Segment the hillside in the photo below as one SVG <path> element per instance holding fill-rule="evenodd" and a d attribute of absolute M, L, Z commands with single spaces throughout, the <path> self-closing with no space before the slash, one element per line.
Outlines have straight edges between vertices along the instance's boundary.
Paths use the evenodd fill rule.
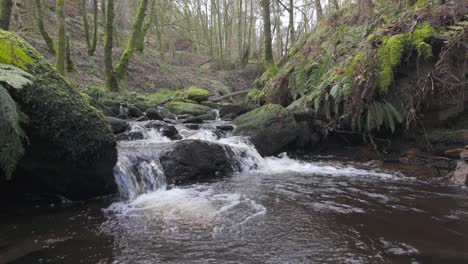
<path fill-rule="evenodd" d="M 253 81 L 262 71 L 262 66 L 251 64 L 244 69 L 239 69 L 232 64 L 227 70 L 219 70 L 217 63 L 206 56 L 194 54 L 191 50 L 191 42 L 184 39 L 178 39 L 174 56 L 167 54 L 169 60 L 167 64 L 163 62 L 160 55 L 156 36 L 150 30 L 145 39 L 145 49 L 143 54 L 138 54 L 131 59 L 128 82 L 123 89 L 132 92 L 141 92 L 150 93 L 164 89 L 182 89 L 195 85 L 208 89 L 215 95 L 223 95 L 235 91 L 242 91 L 250 88 Z M 67 28 L 71 40 L 72 50 L 72 57 L 75 68 L 74 72 L 68 74 L 68 79 L 82 89 L 100 87 L 104 87 L 103 50 L 103 37 L 98 37 L 98 44 L 95 57 L 91 58 L 87 57 L 82 17 L 78 1 L 69 1 L 66 6 Z M 37 28 L 30 2 L 21 7 L 21 16 L 23 20 L 23 27 L 16 32 L 27 41 L 50 61 L 53 62 L 54 56 L 49 51 Z M 55 1 L 45 1 L 45 23 L 51 35 L 55 38 Z M 114 49 L 114 61 L 117 62 L 123 51 L 129 29 L 123 28 L 117 40 L 118 44 Z M 99 21 L 99 36 L 103 36 L 102 17 Z M 89 18 L 91 22 L 91 13 Z"/>
<path fill-rule="evenodd" d="M 468 72 L 467 62 L 468 20 L 468 1 L 452 1 L 439 4 L 432 1 L 419 1 L 414 4 L 391 3 L 376 1 L 374 8 L 375 15 L 367 20 L 363 19 L 360 11 L 354 4 L 349 3 L 319 23 L 314 30 L 300 41 L 279 64 L 277 69 L 270 69 L 256 83 L 257 88 L 249 96 L 250 102 L 255 104 L 276 103 L 289 108 L 305 107 L 311 108 L 320 119 L 326 122 L 325 131 L 346 130 L 361 133 L 372 141 L 375 137 L 385 137 L 399 130 L 416 128 L 447 127 L 448 121 L 458 118 L 464 119 L 466 115 L 458 115 L 465 110 Z"/>

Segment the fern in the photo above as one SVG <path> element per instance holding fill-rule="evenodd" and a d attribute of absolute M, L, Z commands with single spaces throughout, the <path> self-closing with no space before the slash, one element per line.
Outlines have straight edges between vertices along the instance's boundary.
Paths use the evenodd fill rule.
<path fill-rule="evenodd" d="M 26 135 L 21 127 L 21 123 L 26 120 L 25 115 L 20 112 L 15 102 L 7 91 L 7 88 L 17 89 L 21 89 L 25 86 L 32 84 L 31 80 L 32 76 L 18 68 L 10 65 L 0 64 L 0 169 L 5 173 L 7 180 L 10 180 L 14 172 L 19 161 L 25 153 L 23 141 L 27 139 Z"/>
<path fill-rule="evenodd" d="M 365 128 L 367 132 L 370 132 L 376 130 L 378 131 L 382 129 L 389 129 L 393 133 L 395 132 L 397 124 L 403 123 L 403 118 L 400 112 L 390 103 L 384 100 L 381 102 L 375 101 L 370 105 L 366 114 L 366 119 L 365 117 L 366 124 Z"/>

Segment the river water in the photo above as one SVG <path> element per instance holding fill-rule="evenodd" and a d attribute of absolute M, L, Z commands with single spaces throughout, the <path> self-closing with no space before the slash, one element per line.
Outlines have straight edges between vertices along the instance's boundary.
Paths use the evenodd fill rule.
<path fill-rule="evenodd" d="M 132 130 L 144 132 L 145 140 L 119 143 L 119 162 L 114 171 L 122 198 L 76 203 L 49 204 L 23 209 L 17 206 L 6 209 L 10 217 L 6 219 L 6 211 L 0 217 L 0 262 L 25 263 L 271 263 L 468 263 L 468 190 L 440 180 L 388 171 L 374 171 L 359 169 L 345 164 L 314 159 L 293 159 L 284 154 L 277 157 L 262 158 L 246 139 L 218 133 L 215 124 L 204 124 L 200 130 L 191 130 L 181 125 L 176 126 L 185 139 L 198 139 L 231 147 L 236 154 L 232 159 L 243 164 L 236 172 L 217 180 L 182 187 L 168 186 L 158 158 L 162 150 L 170 148 L 173 143 L 155 130 L 145 129 L 145 123 L 133 124 Z M 136 164 L 130 159 L 130 155 L 143 155 L 147 161 Z M 136 166 L 138 170 L 130 170 L 128 166 Z"/>

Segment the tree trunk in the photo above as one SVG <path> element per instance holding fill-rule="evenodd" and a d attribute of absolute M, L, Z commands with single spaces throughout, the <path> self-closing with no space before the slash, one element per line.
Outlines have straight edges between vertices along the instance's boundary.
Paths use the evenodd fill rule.
<path fill-rule="evenodd" d="M 68 34 L 66 37 L 66 62 L 67 72 L 73 72 L 74 70 L 74 66 L 71 54 L 71 48 L 70 37 Z"/>
<path fill-rule="evenodd" d="M 56 70 L 64 76 L 66 75 L 65 69 L 66 71 L 66 39 L 65 26 L 66 22 L 65 21 L 64 4 L 65 0 L 57 0 L 56 3 L 57 28 L 57 42 L 56 65 Z"/>
<path fill-rule="evenodd" d="M 261 0 L 261 3 L 263 11 L 264 36 L 264 51 L 265 61 L 268 66 L 274 65 L 274 61 L 272 47 L 272 35 L 271 28 L 270 7 L 270 1 L 268 0 Z"/>
<path fill-rule="evenodd" d="M 0 20 L 0 28 L 7 31 L 9 30 L 11 17 L 12 11 L 13 0 L 1 0 Z"/>
<path fill-rule="evenodd" d="M 373 5 L 372 0 L 359 0 L 358 2 L 359 6 L 359 10 L 361 21 L 367 21 L 372 17 L 373 9 Z"/>
<path fill-rule="evenodd" d="M 56 55 L 56 51 L 54 43 L 54 41 L 50 35 L 45 27 L 44 22 L 44 17 L 43 13 L 42 0 L 34 0 L 35 6 L 35 11 L 36 19 L 38 26 L 40 32 L 49 50 L 52 54 Z"/>
<path fill-rule="evenodd" d="M 86 4 L 88 0 L 81 0 L 81 5 L 83 21 L 85 36 L 87 47 L 87 52 L 90 57 L 94 56 L 95 51 L 97 46 L 97 42 L 98 20 L 98 4 L 97 0 L 93 0 L 93 35 L 91 40 L 91 38 L 89 30 L 88 18 L 87 13 L 87 4 Z"/>
<path fill-rule="evenodd" d="M 118 92 L 119 88 L 114 74 L 113 65 L 112 55 L 113 43 L 113 36 L 114 26 L 113 28 L 114 20 L 114 0 L 107 0 L 105 24 L 105 29 L 104 58 L 106 81 L 106 88 L 113 92 Z"/>
<path fill-rule="evenodd" d="M 323 16 L 323 11 L 321 3 L 321 0 L 315 0 L 315 6 L 317 18 L 317 22 L 320 22 Z"/>
<path fill-rule="evenodd" d="M 131 34 L 126 48 L 120 59 L 119 63 L 116 67 L 116 75 L 119 80 L 126 80 L 128 72 L 128 65 L 138 43 L 138 39 L 141 37 L 140 35 L 142 31 L 143 24 L 146 14 L 146 12 L 149 0 L 140 0 L 139 3 L 137 15 L 136 19 L 133 25 Z"/>
<path fill-rule="evenodd" d="M 294 45 L 296 40 L 295 26 L 294 23 L 294 0 L 290 0 L 289 10 L 289 19 L 290 37 L 290 45 L 291 49 Z"/>

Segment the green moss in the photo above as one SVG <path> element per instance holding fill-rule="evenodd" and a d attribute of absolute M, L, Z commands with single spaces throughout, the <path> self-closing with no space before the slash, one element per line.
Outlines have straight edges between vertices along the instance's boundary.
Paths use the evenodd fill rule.
<path fill-rule="evenodd" d="M 377 50 L 377 58 L 379 65 L 379 75 L 377 85 L 380 93 L 384 94 L 387 92 L 393 81 L 393 69 L 400 64 L 402 57 L 405 52 L 414 50 L 417 51 L 417 55 L 423 59 L 429 59 L 432 55 L 432 47 L 424 41 L 429 37 L 435 34 L 435 29 L 434 29 L 426 23 L 419 26 L 412 32 L 404 34 L 400 34 L 387 37 L 384 38 L 381 46 Z"/>
<path fill-rule="evenodd" d="M 364 54 L 364 52 L 363 51 L 359 51 L 356 55 L 349 60 L 349 64 L 348 62 L 347 65 L 344 71 L 344 75 L 347 76 L 352 77 L 354 74 L 358 63 L 362 61 Z"/>
<path fill-rule="evenodd" d="M 192 86 L 187 90 L 186 95 L 187 99 L 192 100 L 198 102 L 200 102 L 208 100 L 210 93 L 208 90 L 193 86 Z"/>
<path fill-rule="evenodd" d="M 197 104 L 181 102 L 173 102 L 165 104 L 165 107 L 171 111 L 173 113 L 178 115 L 185 114 L 189 114 L 195 116 L 201 115 L 204 114 L 211 112 L 212 109 L 209 107 Z"/>
<path fill-rule="evenodd" d="M 27 55 L 25 51 L 16 45 L 5 39 L 0 39 L 0 63 L 9 64 L 14 65 L 23 69 L 26 69 L 26 66 L 33 63 L 32 59 Z"/>
<path fill-rule="evenodd" d="M 59 160 L 81 166 L 88 166 L 104 159 L 109 160 L 115 153 L 115 140 L 109 125 L 101 112 L 97 111 L 80 93 L 76 88 L 72 86 L 33 48 L 18 36 L 5 31 L 0 31 L 0 46 L 8 48 L 9 53 L 2 52 L 0 56 L 2 62 L 8 62 L 16 66 L 24 68 L 33 76 L 33 84 L 22 89 L 9 91 L 11 95 L 23 112 L 29 116 L 30 121 L 25 130 L 30 140 L 31 153 L 42 159 L 53 160 Z"/>
<path fill-rule="evenodd" d="M 273 120 L 276 120 L 280 115 L 284 115 L 288 114 L 288 110 L 280 105 L 276 104 L 268 104 L 263 106 L 245 114 L 238 117 L 234 120 L 234 124 L 238 125 L 237 129 L 258 128 L 260 124 L 266 124 Z"/>
<path fill-rule="evenodd" d="M 262 90 L 258 89 L 252 89 L 248 94 L 246 98 L 246 103 L 248 106 L 255 107 L 259 107 L 262 103 L 264 100 L 265 93 L 263 89 Z"/>
<path fill-rule="evenodd" d="M 465 140 L 464 134 L 462 130 L 442 129 L 437 129 L 439 130 L 434 130 L 427 134 L 427 138 L 430 142 L 434 144 L 438 143 L 453 144 L 461 144 L 465 143 L 466 139 Z"/>

